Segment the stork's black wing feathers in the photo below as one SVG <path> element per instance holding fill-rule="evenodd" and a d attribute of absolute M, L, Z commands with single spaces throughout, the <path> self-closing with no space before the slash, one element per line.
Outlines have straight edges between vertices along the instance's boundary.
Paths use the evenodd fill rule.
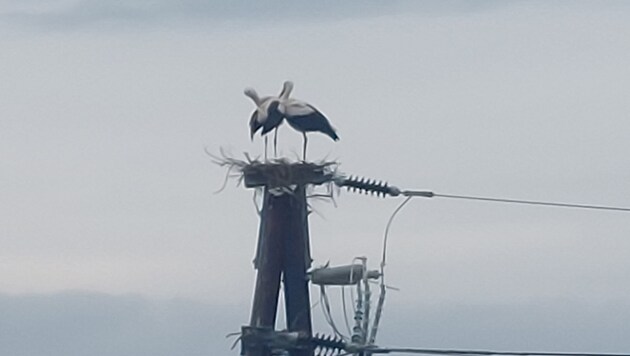
<path fill-rule="evenodd" d="M 263 125 L 258 121 L 258 111 L 256 110 L 255 109 L 251 116 L 249 123 L 250 129 L 250 133 L 252 140 L 255 133 L 262 128 Z"/>
<path fill-rule="evenodd" d="M 264 135 L 279 126 L 284 118 L 284 116 L 278 109 L 279 101 L 273 101 L 269 106 L 267 112 L 267 117 L 262 125 L 263 129 L 261 134 Z"/>
<path fill-rule="evenodd" d="M 297 130 L 304 132 L 310 132 L 317 131 L 325 134 L 335 141 L 339 140 L 339 138 L 329 121 L 322 113 L 312 106 L 308 105 L 313 111 L 312 113 L 304 115 L 286 117 L 288 124 Z"/>

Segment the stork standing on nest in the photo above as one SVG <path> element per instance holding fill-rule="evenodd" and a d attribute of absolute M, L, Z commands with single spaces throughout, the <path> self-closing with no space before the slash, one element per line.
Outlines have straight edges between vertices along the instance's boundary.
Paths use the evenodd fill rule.
<path fill-rule="evenodd" d="M 277 155 L 277 128 L 285 118 L 290 126 L 303 134 L 303 160 L 306 161 L 306 149 L 308 140 L 306 132 L 320 132 L 328 136 L 335 141 L 340 140 L 335 130 L 331 125 L 328 119 L 318 110 L 313 106 L 301 100 L 289 98 L 293 88 L 293 83 L 290 81 L 285 81 L 281 92 L 277 98 L 271 96 L 260 99 L 254 89 L 247 88 L 244 93 L 253 100 L 257 106 L 250 120 L 250 130 L 252 138 L 257 131 L 262 128 L 261 135 L 265 135 L 274 128 L 276 131 L 274 138 L 274 151 Z M 265 159 L 266 157 L 266 149 L 267 141 L 265 141 Z"/>
<path fill-rule="evenodd" d="M 308 140 L 306 132 L 320 132 L 326 135 L 335 141 L 340 140 L 335 130 L 331 125 L 328 119 L 318 110 L 313 106 L 303 101 L 289 98 L 287 93 L 286 98 L 281 98 L 277 109 L 286 119 L 289 125 L 296 130 L 302 133 L 303 137 L 303 160 L 306 161 L 306 149 Z M 293 82 L 285 82 L 285 88 L 289 94 L 293 88 Z"/>
<path fill-rule="evenodd" d="M 262 129 L 261 136 L 264 136 L 265 148 L 264 155 L 266 161 L 267 158 L 267 151 L 268 139 L 266 135 L 271 131 L 275 129 L 274 136 L 274 155 L 277 155 L 277 130 L 285 116 L 277 109 L 281 100 L 286 100 L 289 96 L 293 86 L 291 82 L 286 81 L 281 92 L 277 97 L 271 96 L 260 98 L 256 91 L 252 88 L 246 88 L 243 93 L 253 101 L 257 107 L 252 114 L 249 122 L 251 138 L 252 140 L 256 132 Z"/>

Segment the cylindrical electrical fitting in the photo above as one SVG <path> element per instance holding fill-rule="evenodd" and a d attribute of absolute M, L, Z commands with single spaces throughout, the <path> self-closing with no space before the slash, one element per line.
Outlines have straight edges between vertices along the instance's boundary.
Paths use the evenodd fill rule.
<path fill-rule="evenodd" d="M 354 285 L 363 279 L 363 266 L 359 264 L 353 264 L 351 265 L 333 267 L 326 267 L 313 270 L 310 274 L 310 279 L 313 284 L 320 285 Z M 380 277 L 380 273 L 376 270 L 367 271 L 367 278 L 372 279 L 376 279 Z"/>

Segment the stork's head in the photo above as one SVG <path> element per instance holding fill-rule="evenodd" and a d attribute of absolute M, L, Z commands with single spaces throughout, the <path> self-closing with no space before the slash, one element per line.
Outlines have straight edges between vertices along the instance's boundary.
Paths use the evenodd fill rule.
<path fill-rule="evenodd" d="M 253 100 L 256 105 L 259 106 L 260 104 L 260 99 L 255 89 L 249 87 L 244 90 L 244 94 L 248 97 Z"/>
<path fill-rule="evenodd" d="M 285 81 L 283 84 L 283 88 L 279 96 L 279 98 L 284 99 L 288 99 L 290 94 L 291 94 L 294 85 L 292 81 Z"/>

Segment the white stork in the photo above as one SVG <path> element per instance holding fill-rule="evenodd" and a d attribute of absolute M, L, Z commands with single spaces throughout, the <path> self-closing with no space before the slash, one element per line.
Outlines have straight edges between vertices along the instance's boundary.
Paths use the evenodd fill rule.
<path fill-rule="evenodd" d="M 244 94 L 253 100 L 257 107 L 252 114 L 249 122 L 251 138 L 253 140 L 254 135 L 258 130 L 262 129 L 261 136 L 264 136 L 265 144 L 265 160 L 267 157 L 267 133 L 274 129 L 275 129 L 274 140 L 274 155 L 277 155 L 277 129 L 285 117 L 278 111 L 279 101 L 288 99 L 293 86 L 291 82 L 287 81 L 283 84 L 283 89 L 277 97 L 271 96 L 260 98 L 256 91 L 252 88 L 247 88 L 244 90 Z"/>
<path fill-rule="evenodd" d="M 289 125 L 296 130 L 302 133 L 304 142 L 303 147 L 303 160 L 306 161 L 307 132 L 320 132 L 328 136 L 335 141 L 339 140 L 339 137 L 327 118 L 313 106 L 303 101 L 295 99 L 289 99 L 287 93 L 286 98 L 281 98 L 280 102 L 277 109 L 286 119 Z M 293 82 L 285 82 L 285 89 L 289 94 L 293 88 Z"/>

